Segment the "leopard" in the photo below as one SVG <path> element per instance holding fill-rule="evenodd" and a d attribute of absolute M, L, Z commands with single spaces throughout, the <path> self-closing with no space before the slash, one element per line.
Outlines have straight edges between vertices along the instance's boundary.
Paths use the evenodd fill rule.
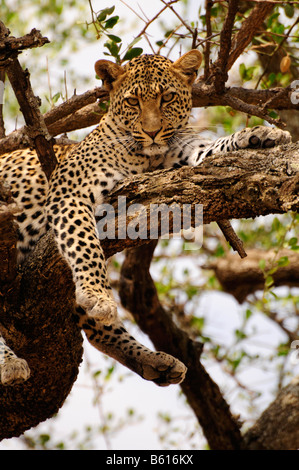
<path fill-rule="evenodd" d="M 109 107 L 99 123 L 81 142 L 68 146 L 54 145 L 58 163 L 48 182 L 42 170 L 34 148 L 18 149 L 0 157 L 0 176 L 9 186 L 14 200 L 20 211 L 16 216 L 18 227 L 18 263 L 22 264 L 34 249 L 38 241 L 47 231 L 51 230 L 60 253 L 70 268 L 74 281 L 76 306 L 74 317 L 79 327 L 84 331 L 89 342 L 97 349 L 133 370 L 143 378 L 161 386 L 181 383 L 186 377 L 187 368 L 180 360 L 162 351 L 153 351 L 136 340 L 126 329 L 117 312 L 117 306 L 108 277 L 106 261 L 97 230 L 96 213 L 119 181 L 136 175 L 161 169 L 176 169 L 185 166 L 199 166 L 207 156 L 243 149 L 269 148 L 292 141 L 288 131 L 266 126 L 247 127 L 230 135 L 212 141 L 204 138 L 189 125 L 192 106 L 192 90 L 202 59 L 202 54 L 196 49 L 192 49 L 174 61 L 161 55 L 143 54 L 123 64 L 118 64 L 106 59 L 100 59 L 95 64 L 95 73 L 109 93 Z M 30 366 L 25 359 L 18 357 L 0 335 L 0 384 L 5 385 L 15 385 L 30 379 Z"/>

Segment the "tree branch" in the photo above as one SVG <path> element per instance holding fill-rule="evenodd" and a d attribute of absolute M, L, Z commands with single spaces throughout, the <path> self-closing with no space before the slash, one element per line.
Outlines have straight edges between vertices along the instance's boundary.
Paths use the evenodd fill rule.
<path fill-rule="evenodd" d="M 249 450 L 298 450 L 299 440 L 299 377 L 296 377 L 291 383 L 284 388 L 273 402 L 263 413 L 257 421 L 244 436 L 245 448 Z"/>
<path fill-rule="evenodd" d="M 263 150 L 241 150 L 220 156 L 207 157 L 200 166 L 195 168 L 185 167 L 175 171 L 171 170 L 162 170 L 135 176 L 128 180 L 122 180 L 110 194 L 108 202 L 117 209 L 119 196 L 126 196 L 128 204 L 143 204 L 149 216 L 151 204 L 165 204 L 169 206 L 173 203 L 184 204 L 203 204 L 203 222 L 208 223 L 222 219 L 229 220 L 235 218 L 249 218 L 272 213 L 283 213 L 291 210 L 297 211 L 299 207 L 298 189 L 299 179 L 298 163 L 299 159 L 299 143 Z M 147 216 L 148 232 L 150 234 L 150 217 Z"/>
<path fill-rule="evenodd" d="M 5 63 L 5 70 L 18 101 L 26 123 L 26 132 L 29 138 L 29 142 L 35 147 L 42 168 L 48 180 L 57 163 L 50 136 L 42 116 L 39 109 L 40 101 L 34 94 L 31 87 L 28 70 L 23 70 L 17 58 L 17 54 L 24 48 L 40 46 L 47 42 L 47 38 L 42 38 L 40 32 L 36 30 L 32 30 L 30 34 L 23 38 L 19 38 L 19 42 L 12 38 L 8 37 L 9 31 L 1 21 L 0 24 L 0 38 L 3 38 L 2 43 L 2 47 L 5 59 L 1 64 Z M 1 42 L 0 44 L 0 53 L 1 51 Z"/>
<path fill-rule="evenodd" d="M 12 59 L 16 58 L 19 53 L 26 49 L 40 47 L 50 42 L 47 37 L 42 37 L 41 32 L 35 29 L 35 28 L 31 30 L 31 32 L 22 37 L 18 38 L 12 37 L 14 36 L 9 36 L 10 32 L 4 25 L 1 21 L 0 24 L 0 67 L 8 66 Z"/>
<path fill-rule="evenodd" d="M 249 295 L 259 290 L 263 290 L 265 281 L 263 272 L 259 266 L 260 260 L 265 260 L 265 272 L 275 256 L 273 250 L 269 251 L 255 249 L 251 249 L 247 251 L 247 258 L 240 263 L 240 259 L 230 252 L 224 257 L 211 262 L 204 266 L 205 269 L 213 269 L 217 278 L 221 285 L 224 291 L 232 295 L 239 303 L 243 303 Z M 289 263 L 285 266 L 278 266 L 276 271 L 272 274 L 274 286 L 280 286 L 299 287 L 299 254 L 291 250 L 283 249 L 279 251 L 279 257 L 288 257 Z"/>
<path fill-rule="evenodd" d="M 233 38 L 231 50 L 226 64 L 226 71 L 231 70 L 230 69 L 237 59 L 244 51 L 246 47 L 250 44 L 254 36 L 261 26 L 265 19 L 275 6 L 275 2 L 270 3 L 266 1 L 265 2 L 261 1 L 255 5 L 249 16 L 244 20 L 240 29 L 234 38 Z"/>
<path fill-rule="evenodd" d="M 226 17 L 224 21 L 222 29 L 220 35 L 220 46 L 217 60 L 211 67 L 211 77 L 207 80 L 212 80 L 214 88 L 218 94 L 222 94 L 224 91 L 224 87 L 228 77 L 227 70 L 227 62 L 231 47 L 232 36 L 232 32 L 234 24 L 235 16 L 238 10 L 238 0 L 230 0 L 228 3 L 228 9 Z"/>

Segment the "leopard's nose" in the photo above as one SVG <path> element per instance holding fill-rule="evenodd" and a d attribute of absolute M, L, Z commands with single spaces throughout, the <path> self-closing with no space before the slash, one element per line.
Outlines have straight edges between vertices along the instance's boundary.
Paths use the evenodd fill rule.
<path fill-rule="evenodd" d="M 148 131 L 144 130 L 144 132 L 148 135 L 154 140 L 158 133 L 160 132 L 161 128 L 155 131 Z"/>

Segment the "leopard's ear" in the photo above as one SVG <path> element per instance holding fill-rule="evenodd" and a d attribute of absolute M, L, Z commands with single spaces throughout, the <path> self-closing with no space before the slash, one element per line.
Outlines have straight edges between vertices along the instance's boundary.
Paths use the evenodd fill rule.
<path fill-rule="evenodd" d="M 95 64 L 95 69 L 97 76 L 103 80 L 104 87 L 109 91 L 111 90 L 113 86 L 113 82 L 119 78 L 124 72 L 124 68 L 120 66 L 115 63 L 112 62 L 107 60 L 98 60 Z"/>
<path fill-rule="evenodd" d="M 176 71 L 183 75 L 187 80 L 190 85 L 195 81 L 197 72 L 199 68 L 202 61 L 202 54 L 197 50 L 193 49 L 182 56 L 175 62 L 173 63 L 172 68 Z"/>

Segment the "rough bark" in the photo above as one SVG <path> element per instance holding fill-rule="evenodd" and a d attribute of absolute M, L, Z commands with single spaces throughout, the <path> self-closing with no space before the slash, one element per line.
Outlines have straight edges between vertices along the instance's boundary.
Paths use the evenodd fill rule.
<path fill-rule="evenodd" d="M 249 450 L 298 450 L 299 442 L 299 376 L 292 380 L 290 384 L 283 388 L 277 397 L 265 411 L 252 427 L 248 430 L 244 437 L 244 447 Z"/>
<path fill-rule="evenodd" d="M 124 180 L 118 184 L 111 194 L 109 202 L 117 208 L 119 196 L 127 196 L 127 204 L 142 204 L 150 214 L 150 204 L 203 204 L 203 220 L 204 224 L 223 219 L 244 218 L 249 218 L 272 213 L 282 213 L 290 211 L 297 211 L 299 206 L 298 190 L 299 184 L 299 143 L 266 150 L 246 150 L 235 152 L 220 156 L 207 157 L 198 168 L 185 167 L 176 171 L 170 170 L 161 170 L 136 176 L 129 180 Z M 148 225 L 153 221 L 147 216 Z"/>
<path fill-rule="evenodd" d="M 0 439 L 18 436 L 27 430 L 57 413 L 68 395 L 77 376 L 82 356 L 82 338 L 81 333 L 72 318 L 74 303 L 74 289 L 69 268 L 59 255 L 54 242 L 49 242 L 46 237 L 39 244 L 32 257 L 28 258 L 20 271 L 13 262 L 15 248 L 16 228 L 12 216 L 9 212 L 0 215 L 0 265 L 10 269 L 1 270 L 0 297 L 0 329 L 8 344 L 20 357 L 27 358 L 31 371 L 31 377 L 27 382 L 11 387 L 0 386 Z"/>

